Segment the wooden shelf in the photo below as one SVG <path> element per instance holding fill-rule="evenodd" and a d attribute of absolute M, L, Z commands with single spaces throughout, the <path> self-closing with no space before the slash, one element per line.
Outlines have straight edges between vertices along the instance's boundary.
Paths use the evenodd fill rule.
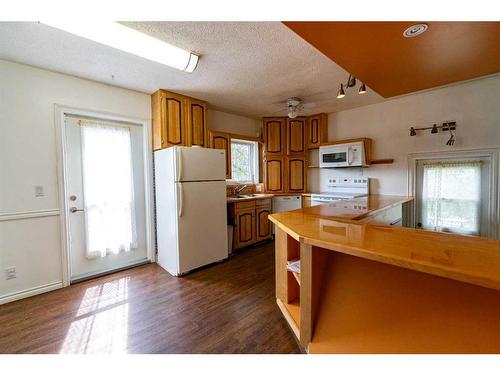
<path fill-rule="evenodd" d="M 394 161 L 394 159 L 377 159 L 375 160 L 371 160 L 370 164 L 392 164 Z"/>

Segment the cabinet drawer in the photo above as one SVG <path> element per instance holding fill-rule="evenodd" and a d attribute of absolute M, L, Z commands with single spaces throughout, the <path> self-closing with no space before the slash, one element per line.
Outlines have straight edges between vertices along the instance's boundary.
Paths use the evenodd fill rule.
<path fill-rule="evenodd" d="M 270 202 L 272 202 L 271 198 L 267 198 L 265 199 L 258 199 L 254 202 L 256 202 L 256 206 L 260 208 L 263 207 L 268 207 L 270 208 L 272 203 Z"/>
<path fill-rule="evenodd" d="M 249 200 L 251 201 L 239 202 L 235 203 L 235 209 L 238 210 L 242 210 L 255 208 L 255 200 Z"/>

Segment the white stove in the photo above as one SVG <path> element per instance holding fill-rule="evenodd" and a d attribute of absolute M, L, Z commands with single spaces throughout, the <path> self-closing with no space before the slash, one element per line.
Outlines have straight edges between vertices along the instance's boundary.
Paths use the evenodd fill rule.
<path fill-rule="evenodd" d="M 317 194 L 311 194 L 311 205 L 314 206 L 326 203 L 330 203 L 336 201 L 350 199 L 369 195 L 369 178 L 361 177 L 357 177 L 353 178 L 349 177 L 332 177 L 334 178 L 329 178 L 326 184 L 324 192 Z"/>

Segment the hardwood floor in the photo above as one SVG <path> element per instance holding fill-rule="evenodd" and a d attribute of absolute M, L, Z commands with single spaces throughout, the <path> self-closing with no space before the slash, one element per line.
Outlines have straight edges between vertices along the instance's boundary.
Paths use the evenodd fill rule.
<path fill-rule="evenodd" d="M 242 251 L 227 261 L 179 278 L 174 277 L 155 264 L 149 264 L 84 282 L 52 292 L 0 306 L 0 353 L 300 353 L 300 350 L 275 302 L 274 281 L 274 242 L 269 242 Z"/>

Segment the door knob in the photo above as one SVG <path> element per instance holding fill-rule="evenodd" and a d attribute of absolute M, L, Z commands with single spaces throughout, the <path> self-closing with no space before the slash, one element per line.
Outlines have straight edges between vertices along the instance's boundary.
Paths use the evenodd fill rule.
<path fill-rule="evenodd" d="M 71 207 L 70 210 L 71 213 L 74 213 L 80 211 L 84 211 L 84 209 L 79 209 L 76 207 Z"/>

